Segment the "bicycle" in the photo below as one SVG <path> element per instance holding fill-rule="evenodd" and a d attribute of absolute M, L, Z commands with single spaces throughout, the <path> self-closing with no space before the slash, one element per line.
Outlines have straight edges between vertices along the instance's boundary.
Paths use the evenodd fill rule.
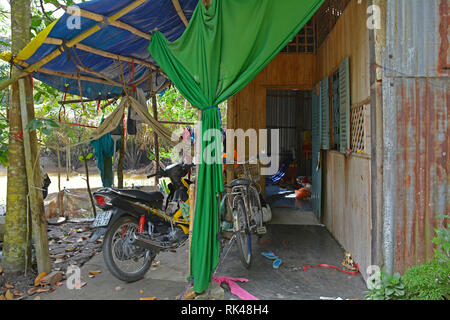
<path fill-rule="evenodd" d="M 252 262 L 252 235 L 255 234 L 261 236 L 267 232 L 266 228 L 263 224 L 263 210 L 261 202 L 261 197 L 259 187 L 247 166 L 251 160 L 243 162 L 237 162 L 243 166 L 244 175 L 232 181 L 229 185 L 225 185 L 225 192 L 220 202 L 219 215 L 219 221 L 223 222 L 227 222 L 225 218 L 227 211 L 231 212 L 233 221 L 231 225 L 232 229 L 224 227 L 224 223 L 221 223 L 222 231 L 228 232 L 231 230 L 232 235 L 229 240 L 229 246 L 227 253 L 236 239 L 237 241 L 240 254 L 240 259 L 244 267 L 249 269 Z"/>

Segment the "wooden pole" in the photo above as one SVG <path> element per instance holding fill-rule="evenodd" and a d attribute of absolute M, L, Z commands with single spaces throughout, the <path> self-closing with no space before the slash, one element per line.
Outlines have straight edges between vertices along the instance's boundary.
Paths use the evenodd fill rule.
<path fill-rule="evenodd" d="M 42 59 L 25 69 L 20 73 L 14 76 L 7 80 L 3 81 L 0 85 L 0 90 L 3 90 L 5 88 L 28 74 L 38 70 L 47 63 L 57 57 L 62 53 L 58 48 Z M 68 41 L 66 45 L 69 49 L 97 32 L 101 30 L 101 26 L 98 24 L 83 32 L 74 38 Z M 142 4 L 148 0 L 137 0 L 132 3 L 113 15 L 107 19 L 107 24 L 117 20 L 130 12 L 135 9 Z"/>
<path fill-rule="evenodd" d="M 60 152 L 61 151 L 57 150 L 57 154 L 58 170 L 58 201 L 57 201 L 59 210 L 59 214 L 61 217 L 64 213 L 64 194 L 61 189 L 61 169 Z"/>
<path fill-rule="evenodd" d="M 186 17 L 178 0 L 172 0 L 172 2 L 177 12 L 177 13 L 184 24 L 187 27 L 189 23 Z"/>
<path fill-rule="evenodd" d="M 66 78 L 78 80 L 79 79 L 83 81 L 88 81 L 102 84 L 111 85 L 112 85 L 110 82 L 105 80 L 88 76 L 80 75 L 78 78 L 78 75 L 74 74 L 70 74 L 57 71 L 55 71 L 43 68 L 38 69 L 40 70 L 36 70 L 39 72 L 51 75 L 53 75 L 61 77 L 66 77 Z M 29 66 L 26 62 L 19 61 L 15 64 L 25 67 Z M 116 83 L 118 84 L 114 84 L 114 85 L 119 87 L 123 87 L 123 84 Z M 125 87 L 130 89 L 132 88 L 130 87 Z"/>
<path fill-rule="evenodd" d="M 159 139 L 158 135 L 155 131 L 154 133 L 155 147 L 155 157 L 156 165 L 155 172 L 159 170 L 160 168 L 160 158 Z M 158 121 L 158 117 L 157 104 L 156 93 L 152 98 L 152 102 L 154 118 L 157 122 Z M 159 178 L 157 177 L 155 177 L 155 185 L 158 185 L 159 183 Z"/>
<path fill-rule="evenodd" d="M 123 130 L 126 130 L 124 122 L 122 120 L 123 127 L 121 131 L 121 135 L 119 151 L 119 156 L 117 173 L 118 183 L 118 188 L 121 189 L 124 187 L 124 176 L 123 169 L 124 165 L 125 149 L 125 131 Z"/>
<path fill-rule="evenodd" d="M 36 147 L 32 150 L 33 139 L 37 147 L 37 141 L 36 136 L 32 137 L 29 130 L 25 129 L 32 117 L 29 117 L 28 103 L 32 103 L 33 97 L 31 92 L 27 104 L 27 91 L 25 85 L 25 79 L 19 79 L 20 102 L 22 122 L 23 132 L 23 139 L 25 154 L 25 159 L 28 188 L 28 197 L 29 211 L 31 216 L 32 228 L 32 236 L 35 246 L 38 271 L 40 273 L 44 272 L 49 273 L 51 269 L 47 231 L 47 224 L 45 218 L 45 214 L 43 201 L 42 182 L 42 178 L 39 161 L 38 151 Z M 32 108 L 34 114 L 34 106 Z"/>
<path fill-rule="evenodd" d="M 151 40 L 151 35 L 144 32 L 123 22 L 119 21 L 111 21 L 110 25 L 118 28 L 126 30 L 135 35 L 143 38 L 147 40 Z M 76 12 L 82 17 L 87 18 L 93 20 L 97 22 L 103 22 L 108 18 L 104 16 L 99 14 L 82 9 L 80 9 Z M 60 7 L 63 9 L 67 12 L 68 7 L 66 6 L 61 5 Z"/>
<path fill-rule="evenodd" d="M 89 177 L 88 163 L 86 162 L 88 161 L 87 156 L 87 152 L 83 152 L 83 156 L 86 176 L 86 181 L 88 194 L 90 199 L 92 210 L 93 210 L 94 218 L 96 217 L 96 209 L 95 204 L 92 193 L 91 192 Z"/>
<path fill-rule="evenodd" d="M 189 188 L 189 208 L 190 212 L 189 229 L 189 248 L 188 275 L 192 274 L 191 273 L 191 249 L 192 237 L 193 225 L 195 214 L 195 185 L 191 184 Z"/>

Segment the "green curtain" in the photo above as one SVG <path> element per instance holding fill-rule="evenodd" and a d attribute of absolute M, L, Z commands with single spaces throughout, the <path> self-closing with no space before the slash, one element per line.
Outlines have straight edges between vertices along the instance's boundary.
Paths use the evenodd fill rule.
<path fill-rule="evenodd" d="M 194 106 L 202 110 L 202 132 L 221 128 L 218 110 L 213 107 L 234 95 L 247 85 L 300 30 L 310 19 L 325 0 L 213 0 L 211 6 L 207 9 L 199 2 L 184 34 L 174 42 L 169 42 L 160 31 L 153 32 L 149 48 L 149 52 L 185 98 Z M 194 280 L 194 291 L 199 293 L 207 289 L 218 261 L 219 251 L 216 235 L 218 231 L 217 216 L 217 194 L 223 190 L 222 167 L 220 163 L 204 163 L 199 166 L 197 200 L 191 249 L 191 275 Z M 217 140 L 212 136 L 209 141 L 202 142 L 202 152 L 207 148 L 219 150 L 219 140 L 216 148 L 210 147 Z M 206 152 L 208 158 L 215 157 L 214 153 Z"/>

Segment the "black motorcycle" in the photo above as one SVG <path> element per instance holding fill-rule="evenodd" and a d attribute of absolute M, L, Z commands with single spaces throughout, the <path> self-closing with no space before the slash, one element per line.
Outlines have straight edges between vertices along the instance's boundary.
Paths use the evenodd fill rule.
<path fill-rule="evenodd" d="M 122 190 L 110 188 L 102 189 L 94 193 L 96 204 L 102 211 L 98 213 L 93 225 L 97 229 L 89 241 L 93 242 L 104 234 L 103 245 L 103 252 L 105 264 L 111 273 L 119 279 L 128 282 L 133 282 L 143 278 L 150 267 L 154 259 L 159 252 L 175 249 L 185 244 L 188 239 L 189 231 L 189 195 L 188 190 L 191 182 L 184 178 L 193 166 L 190 164 L 178 163 L 159 170 L 154 174 L 147 176 L 162 178 L 167 177 L 171 180 L 168 186 L 170 191 L 166 200 L 163 193 L 158 191 L 148 192 L 133 189 Z"/>

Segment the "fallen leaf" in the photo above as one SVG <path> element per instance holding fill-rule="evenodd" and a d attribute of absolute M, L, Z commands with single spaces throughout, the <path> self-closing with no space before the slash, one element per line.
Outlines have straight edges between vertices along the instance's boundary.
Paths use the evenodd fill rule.
<path fill-rule="evenodd" d="M 0 301 L 5 300 L 6 300 L 6 298 L 3 294 L 1 295 L 0 296 Z"/>
<path fill-rule="evenodd" d="M 6 299 L 8 300 L 12 300 L 14 299 L 14 295 L 9 291 L 11 290 L 7 290 L 7 292 L 5 294 Z"/>
<path fill-rule="evenodd" d="M 310 279 L 311 278 L 306 278 L 303 280 L 309 281 Z"/>
<path fill-rule="evenodd" d="M 23 294 L 23 293 L 17 290 L 15 290 L 14 289 L 13 294 L 17 296 L 22 296 Z"/>
<path fill-rule="evenodd" d="M 101 273 L 103 271 L 99 270 L 92 270 L 94 271 L 90 271 L 88 272 L 92 275 L 96 275 Z"/>
<path fill-rule="evenodd" d="M 51 287 L 48 291 L 48 293 L 50 293 L 54 291 L 55 289 L 55 287 Z"/>
<path fill-rule="evenodd" d="M 140 290 L 140 294 L 143 294 L 144 292 L 144 290 Z"/>
<path fill-rule="evenodd" d="M 35 287 L 36 286 L 39 286 L 40 282 L 47 274 L 46 272 L 43 272 L 37 276 L 34 282 Z"/>
<path fill-rule="evenodd" d="M 56 286 L 58 286 L 58 287 L 62 285 L 62 282 L 58 282 L 60 281 L 56 282 Z"/>
<path fill-rule="evenodd" d="M 141 297 L 140 300 L 157 300 L 157 298 L 155 297 Z"/>
<path fill-rule="evenodd" d="M 13 289 L 14 287 L 15 286 L 8 283 L 5 283 L 5 287 L 8 289 Z"/>
<path fill-rule="evenodd" d="M 95 278 L 95 275 L 88 275 L 89 278 Z"/>
<path fill-rule="evenodd" d="M 116 288 L 115 286 L 115 291 L 119 291 L 123 289 L 119 286 L 117 286 Z"/>

